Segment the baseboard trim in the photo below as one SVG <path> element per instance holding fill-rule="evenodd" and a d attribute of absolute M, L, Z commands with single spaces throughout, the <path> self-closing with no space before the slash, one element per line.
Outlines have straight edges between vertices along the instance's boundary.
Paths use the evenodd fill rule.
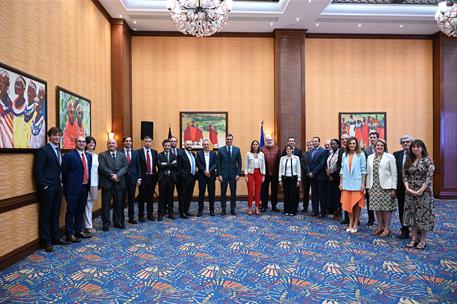
<path fill-rule="evenodd" d="M 34 193 L 30 193 L 13 197 L 5 199 L 0 200 L 0 213 L 3 213 L 9 211 L 26 206 L 31 204 L 38 203 L 38 196 L 36 192 L 32 192 Z"/>

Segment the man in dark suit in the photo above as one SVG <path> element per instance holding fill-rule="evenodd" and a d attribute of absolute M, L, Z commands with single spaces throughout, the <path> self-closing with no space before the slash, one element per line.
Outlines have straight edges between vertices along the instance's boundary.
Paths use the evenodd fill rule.
<path fill-rule="evenodd" d="M 158 168 L 159 196 L 159 214 L 158 219 L 160 222 L 167 206 L 168 214 L 168 218 L 175 219 L 174 213 L 173 198 L 173 188 L 177 181 L 177 170 L 179 166 L 178 161 L 176 155 L 170 152 L 171 145 L 169 140 L 167 139 L 162 142 L 162 144 L 164 151 L 158 154 L 157 166 Z"/>
<path fill-rule="evenodd" d="M 240 149 L 233 145 L 233 134 L 228 134 L 226 138 L 226 145 L 220 148 L 217 157 L 217 166 L 218 178 L 221 183 L 221 215 L 226 215 L 226 197 L 227 187 L 229 184 L 231 195 L 230 206 L 232 215 L 236 215 L 236 190 L 237 182 L 241 174 L 242 162 L 241 158 Z"/>
<path fill-rule="evenodd" d="M 303 176 L 302 183 L 303 181 L 303 195 L 304 193 L 303 200 L 303 208 L 301 212 L 307 212 L 309 207 L 309 200 L 311 185 L 311 180 L 309 176 L 307 175 L 311 172 L 309 166 L 309 165 L 311 161 L 311 155 L 313 148 L 311 141 L 307 141 L 306 143 L 307 149 L 308 150 L 303 152 L 301 160 Z"/>
<path fill-rule="evenodd" d="M 152 138 L 149 136 L 145 136 L 143 139 L 143 148 L 138 150 L 139 165 L 140 169 L 139 170 L 141 179 L 141 183 L 139 189 L 139 198 L 138 205 L 139 213 L 138 217 L 140 222 L 145 222 L 144 213 L 144 207 L 145 201 L 147 208 L 147 218 L 152 221 L 154 221 L 153 212 L 153 206 L 155 189 L 157 182 L 157 152 L 151 148 Z M 159 217 L 159 208 L 157 208 L 158 215 Z"/>
<path fill-rule="evenodd" d="M 181 190 L 182 188 L 180 184 L 181 182 L 180 172 L 179 165 L 180 167 L 179 159 L 179 155 L 183 149 L 178 148 L 178 141 L 176 137 L 173 136 L 169 138 L 170 144 L 170 152 L 176 156 L 178 160 L 177 176 L 177 180 L 175 184 L 173 184 L 173 195 L 174 193 L 174 189 L 176 188 L 178 203 L 181 202 Z"/>
<path fill-rule="evenodd" d="M 188 140 L 183 143 L 185 148 L 178 153 L 179 172 L 180 190 L 179 213 L 180 217 L 186 219 L 191 215 L 189 212 L 190 203 L 192 199 L 196 178 L 197 168 L 195 156 L 192 152 L 192 141 Z"/>
<path fill-rule="evenodd" d="M 313 215 L 321 217 L 321 218 L 325 218 L 327 214 L 327 209 L 324 190 L 325 190 L 325 162 L 328 155 L 328 151 L 324 149 L 320 146 L 320 138 L 316 136 L 313 137 L 311 142 L 313 146 L 313 150 L 311 153 L 311 160 L 309 163 L 309 171 L 308 176 L 311 180 L 312 192 L 312 203 Z M 319 215 L 319 205 L 320 207 L 320 216 Z"/>
<path fill-rule="evenodd" d="M 364 151 L 367 158 L 371 154 L 375 153 L 375 145 L 376 143 L 379 138 L 379 133 L 374 131 L 369 134 L 370 145 L 364 149 Z M 368 221 L 367 225 L 370 226 L 374 225 L 375 220 L 374 211 L 370 210 L 369 203 L 369 193 L 370 192 L 366 191 L 366 198 L 368 214 Z"/>
<path fill-rule="evenodd" d="M 210 215 L 215 216 L 214 210 L 215 194 L 215 189 L 216 171 L 217 167 L 216 162 L 216 152 L 210 150 L 210 143 L 208 139 L 203 139 L 203 150 L 197 152 L 197 156 L 196 158 L 198 170 L 197 177 L 198 178 L 199 190 L 198 212 L 197 216 L 201 217 L 203 212 L 204 206 L 204 202 L 206 187 L 208 190 L 208 196 Z"/>
<path fill-rule="evenodd" d="M 61 166 L 62 174 L 63 190 L 67 204 L 66 209 L 65 222 L 66 228 L 66 241 L 74 243 L 80 242 L 80 238 L 90 238 L 91 234 L 83 232 L 83 218 L 85 210 L 89 188 L 90 188 L 90 174 L 92 163 L 92 154 L 85 152 L 86 142 L 84 136 L 77 136 L 75 140 L 75 146 L 76 148 L 63 156 Z"/>
<path fill-rule="evenodd" d="M 126 198 L 127 199 L 128 213 L 128 222 L 132 224 L 138 224 L 134 217 L 134 211 L 135 197 L 136 187 L 141 185 L 140 170 L 138 152 L 132 149 L 133 142 L 131 136 L 127 136 L 123 138 L 123 149 L 119 151 L 123 153 L 126 157 L 128 165 L 128 171 L 126 175 L 126 187 L 123 193 L 122 201 L 123 203 L 123 210 L 125 207 Z"/>
<path fill-rule="evenodd" d="M 401 235 L 398 237 L 401 239 L 409 239 L 409 226 L 404 226 L 403 221 L 404 208 L 405 194 L 405 188 L 403 178 L 403 170 L 404 164 L 408 156 L 409 146 L 410 148 L 411 142 L 415 139 L 409 135 L 405 135 L 400 138 L 400 142 L 403 149 L 399 151 L 394 152 L 393 154 L 396 160 L 397 170 L 397 187 L 396 192 L 398 204 L 399 217 L 402 228 L 401 229 Z"/>
<path fill-rule="evenodd" d="M 47 252 L 53 252 L 53 243 L 57 245 L 67 245 L 71 243 L 63 239 L 60 233 L 59 220 L 60 216 L 62 192 L 61 185 L 61 153 L 59 147 L 62 135 L 62 130 L 56 127 L 52 127 L 47 131 L 48 141 L 49 143 L 37 150 L 35 157 L 34 172 L 35 179 L 37 183 L 37 189 L 40 206 L 39 211 L 39 233 L 41 245 Z"/>
<path fill-rule="evenodd" d="M 99 186 L 102 190 L 102 213 L 103 231 L 108 231 L 110 224 L 110 203 L 113 199 L 113 227 L 124 229 L 125 227 L 125 219 L 123 210 L 122 193 L 126 186 L 125 176 L 128 171 L 128 164 L 125 155 L 117 152 L 117 142 L 113 139 L 108 139 L 107 144 L 108 150 L 99 154 Z"/>

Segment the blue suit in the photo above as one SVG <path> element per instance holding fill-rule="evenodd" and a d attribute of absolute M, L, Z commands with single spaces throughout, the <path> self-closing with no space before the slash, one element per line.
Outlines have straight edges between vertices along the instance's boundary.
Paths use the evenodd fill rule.
<path fill-rule="evenodd" d="M 322 217 L 325 217 L 327 213 L 327 209 L 325 195 L 325 163 L 328 155 L 328 151 L 319 146 L 318 148 L 310 152 L 308 152 L 310 157 L 309 166 L 308 165 L 309 171 L 313 174 L 313 178 L 311 178 L 312 196 L 312 206 L 313 212 L 315 216 L 319 215 L 319 205 L 320 207 L 320 213 Z"/>
<path fill-rule="evenodd" d="M 86 152 L 83 152 L 85 156 L 88 176 L 87 183 L 83 184 L 84 169 L 80 152 L 76 150 L 73 150 L 63 156 L 62 161 L 62 174 L 63 190 L 67 204 L 65 219 L 66 231 L 67 238 L 83 231 L 83 217 L 85 210 L 89 188 L 90 188 L 90 174 L 92 163 L 92 155 Z"/>
<path fill-rule="evenodd" d="M 222 176 L 221 189 L 221 207 L 223 212 L 225 212 L 226 206 L 226 198 L 227 186 L 230 185 L 230 189 L 231 195 L 230 205 L 232 213 L 235 212 L 236 206 L 236 184 L 237 186 L 236 176 L 241 176 L 242 163 L 240 149 L 234 146 L 231 146 L 231 153 L 229 153 L 227 146 L 224 146 L 219 149 L 217 156 L 217 171 L 218 176 Z"/>

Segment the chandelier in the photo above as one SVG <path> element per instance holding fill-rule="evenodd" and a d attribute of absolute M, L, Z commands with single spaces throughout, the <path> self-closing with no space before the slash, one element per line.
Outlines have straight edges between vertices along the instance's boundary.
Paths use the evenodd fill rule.
<path fill-rule="evenodd" d="M 457 3 L 455 3 L 451 6 L 447 7 L 447 0 L 438 4 L 438 9 L 435 16 L 435 19 L 440 30 L 441 31 L 448 36 L 453 37 L 457 37 Z"/>
<path fill-rule="evenodd" d="M 232 9 L 232 0 L 167 0 L 167 7 L 171 14 L 172 21 L 180 32 L 198 37 L 210 36 L 222 30 L 228 18 L 228 14 Z"/>

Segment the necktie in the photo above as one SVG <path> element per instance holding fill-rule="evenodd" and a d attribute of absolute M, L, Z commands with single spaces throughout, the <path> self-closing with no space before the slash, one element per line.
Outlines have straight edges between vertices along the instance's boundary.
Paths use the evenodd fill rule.
<path fill-rule="evenodd" d="M 312 152 L 312 159 L 314 159 L 315 154 L 317 150 L 318 149 L 314 149 Z"/>
<path fill-rule="evenodd" d="M 116 159 L 116 154 L 114 153 L 111 154 L 113 160 L 115 161 Z"/>
<path fill-rule="evenodd" d="M 130 150 L 126 150 L 128 163 L 130 166 L 131 159 Z"/>
<path fill-rule="evenodd" d="M 84 152 L 82 153 L 81 154 L 82 158 L 83 170 L 84 170 L 83 177 L 83 184 L 87 184 L 88 182 L 88 177 L 89 175 L 87 165 L 85 154 Z"/>
<path fill-rule="evenodd" d="M 60 151 L 58 147 L 55 148 L 59 164 L 60 166 L 61 162 L 61 156 Z"/>
<path fill-rule="evenodd" d="M 193 156 L 191 152 L 189 151 L 188 150 L 188 154 L 191 161 L 191 174 L 194 175 L 195 175 L 195 161 Z"/>
<path fill-rule="evenodd" d="M 167 158 L 167 162 L 169 162 L 170 161 L 169 152 L 166 153 Z"/>
<path fill-rule="evenodd" d="M 228 151 L 231 159 L 232 156 L 232 153 L 231 148 L 232 147 L 228 146 Z"/>
<path fill-rule="evenodd" d="M 404 164 L 406 160 L 407 156 L 407 152 L 404 152 L 402 163 L 403 167 L 404 165 Z"/>
<path fill-rule="evenodd" d="M 147 174 L 151 174 L 151 158 L 149 149 L 147 150 L 146 151 L 147 156 L 146 163 L 146 168 Z"/>

